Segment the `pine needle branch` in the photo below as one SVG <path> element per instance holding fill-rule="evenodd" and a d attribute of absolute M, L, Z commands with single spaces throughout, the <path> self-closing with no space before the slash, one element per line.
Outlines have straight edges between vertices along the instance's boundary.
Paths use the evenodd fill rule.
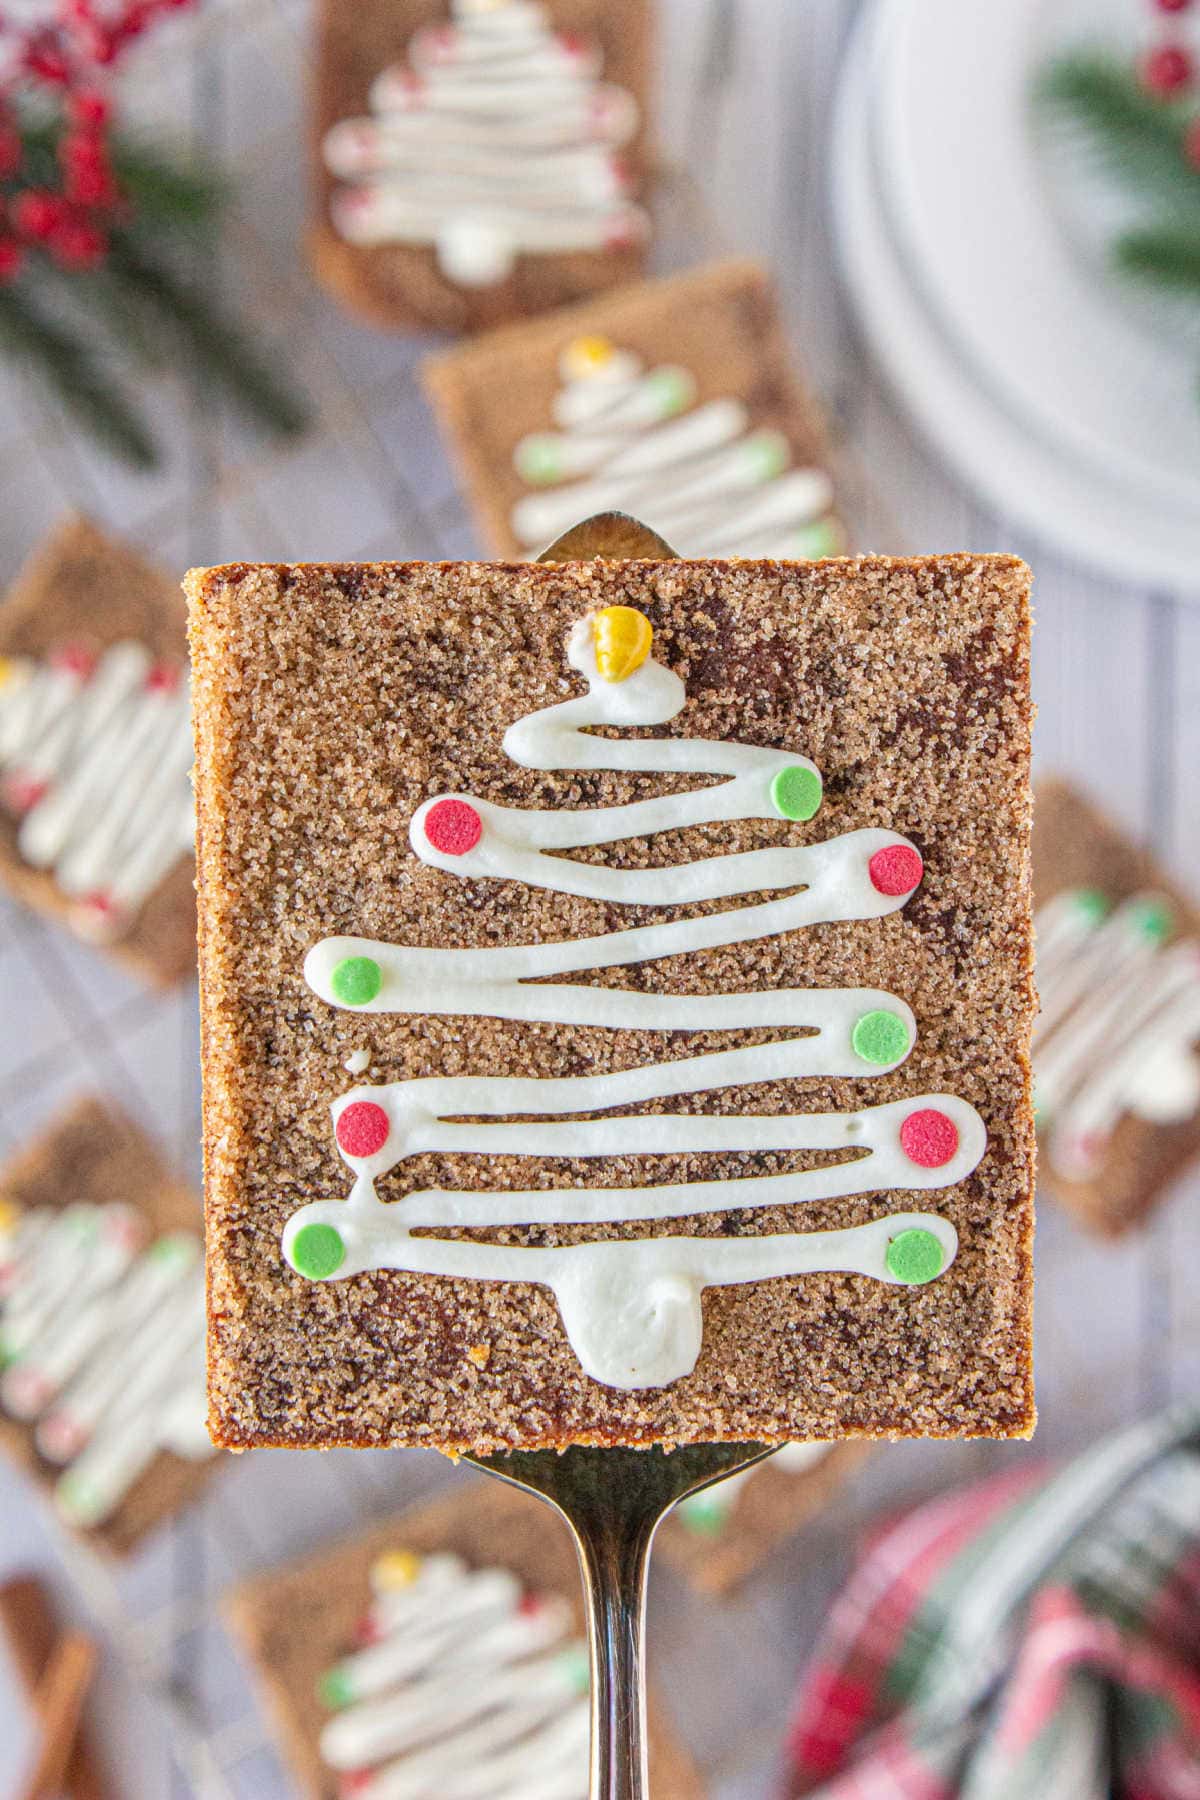
<path fill-rule="evenodd" d="M 1200 229 L 1190 230 L 1161 226 L 1127 231 L 1114 245 L 1114 256 L 1118 266 L 1125 272 L 1173 289 L 1177 292 L 1200 296 Z"/>
<path fill-rule="evenodd" d="M 1135 73 L 1103 54 L 1085 52 L 1056 59 L 1043 73 L 1035 89 L 1035 100 L 1065 126 L 1081 133 L 1111 176 L 1168 210 L 1200 208 L 1200 172 L 1189 163 L 1183 147 L 1188 115 L 1143 90 Z"/>
<path fill-rule="evenodd" d="M 107 379 L 87 346 L 64 325 L 39 311 L 15 285 L 0 287 L 0 341 L 5 351 L 34 366 L 70 410 L 74 411 L 96 436 L 136 467 L 149 470 L 159 460 L 155 443 L 138 414 Z"/>
<path fill-rule="evenodd" d="M 247 412 L 282 435 L 296 435 L 307 425 L 309 414 L 303 402 L 267 362 L 240 327 L 222 310 L 209 303 L 197 288 L 187 284 L 162 264 L 145 258 L 134 236 L 127 231 L 113 234 L 107 268 L 135 293 L 154 303 L 184 334 L 201 369 Z"/>

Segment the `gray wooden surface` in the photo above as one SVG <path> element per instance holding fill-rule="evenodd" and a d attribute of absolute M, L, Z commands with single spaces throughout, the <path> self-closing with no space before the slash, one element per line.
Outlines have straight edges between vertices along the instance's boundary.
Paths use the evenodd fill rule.
<path fill-rule="evenodd" d="M 689 170 L 694 194 L 668 198 L 672 259 L 737 248 L 770 261 L 780 280 L 797 351 L 871 482 L 858 516 L 863 547 L 1005 549 L 1025 554 L 1037 571 L 1037 756 L 1041 768 L 1080 776 L 1193 883 L 1200 884 L 1200 613 L 1164 594 L 1111 585 L 1048 556 L 1014 524 L 981 508 L 925 450 L 881 386 L 840 293 L 830 247 L 825 159 L 830 103 L 854 0 L 664 0 L 661 140 L 668 160 Z M 197 272 L 253 314 L 318 402 L 319 427 L 293 451 L 265 447 L 177 370 L 145 386 L 145 401 L 172 452 L 160 474 L 134 478 L 77 439 L 54 406 L 0 370 L 0 579 L 69 502 L 83 506 L 178 567 L 225 558 L 459 554 L 479 548 L 410 372 L 426 345 L 373 335 L 340 316 L 309 284 L 299 251 L 305 204 L 301 149 L 308 15 L 306 0 L 211 0 L 197 21 L 182 19 L 151 44 L 125 80 L 132 114 L 229 162 L 239 183 L 238 209 L 217 267 Z M 651 1637 L 655 1670 L 720 1800 L 750 1800 L 772 1792 L 779 1741 L 795 1677 L 867 1520 L 893 1506 L 1014 1458 L 1059 1455 L 1195 1384 L 1200 1368 L 1199 1183 L 1193 1179 L 1135 1241 L 1100 1247 L 1047 1205 L 1038 1228 L 1040 1425 L 1034 1447 L 900 1444 L 878 1451 L 839 1507 L 793 1542 L 735 1604 L 698 1602 L 662 1571 L 653 1579 Z M 160 1537 L 119 1586 L 122 1608 L 154 1632 L 177 1630 L 176 1669 L 213 1722 L 230 1792 L 271 1800 L 289 1791 L 248 1697 L 246 1675 L 205 1607 L 229 1580 L 351 1529 L 356 1521 L 466 1477 L 431 1455 L 291 1457 L 265 1452 L 230 1462 L 208 1503 Z M 157 999 L 25 912 L 0 909 L 0 1155 L 19 1144 L 70 1094 L 99 1085 L 141 1117 L 184 1171 L 196 1174 L 198 1101 L 194 992 Z M 131 1797 L 201 1791 L 169 1763 L 161 1720 L 112 1660 L 102 1686 L 104 1719 Z M 70 1590 L 58 1536 L 12 1476 L 0 1472 L 0 1572 L 34 1562 Z M 24 1742 L 8 1696 L 0 1694 L 0 1791 L 7 1791 Z"/>

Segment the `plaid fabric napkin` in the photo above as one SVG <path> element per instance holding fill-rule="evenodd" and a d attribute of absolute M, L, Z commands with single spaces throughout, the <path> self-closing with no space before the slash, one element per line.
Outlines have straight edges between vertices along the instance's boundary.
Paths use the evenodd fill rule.
<path fill-rule="evenodd" d="M 927 1504 L 885 1530 L 873 1543 L 831 1615 L 824 1641 L 804 1681 L 789 1737 L 789 1794 L 840 1800 L 1200 1800 L 1200 1407 L 1178 1407 L 1105 1441 L 1055 1475 L 1023 1469 Z"/>

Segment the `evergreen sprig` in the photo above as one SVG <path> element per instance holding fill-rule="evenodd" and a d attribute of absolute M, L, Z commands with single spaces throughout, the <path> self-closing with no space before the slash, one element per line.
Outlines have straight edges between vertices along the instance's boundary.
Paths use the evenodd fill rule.
<path fill-rule="evenodd" d="M 59 319 L 50 316 L 30 298 L 23 283 L 20 289 L 12 285 L 0 286 L 0 346 L 18 361 L 35 364 L 60 399 L 103 444 L 136 467 L 149 470 L 158 460 L 157 446 L 136 410 L 129 405 L 85 340 Z"/>
<path fill-rule="evenodd" d="M 151 370 L 182 358 L 258 423 L 279 435 L 295 435 L 308 423 L 308 407 L 238 322 L 180 272 L 212 245 L 229 188 L 210 170 L 187 165 L 139 141 L 114 137 L 110 161 L 122 200 L 107 225 L 106 254 L 96 268 L 64 270 L 48 254 L 30 254 L 18 278 L 0 285 L 0 347 L 38 371 L 88 430 L 135 467 L 150 468 L 160 461 L 159 449 L 133 398 L 121 388 L 115 364 Z M 23 118 L 21 183 L 54 190 L 62 125 L 38 112 Z"/>
<path fill-rule="evenodd" d="M 1119 233 L 1112 247 L 1113 264 L 1121 271 L 1179 294 L 1200 296 L 1200 174 L 1192 150 L 1197 117 L 1194 102 L 1169 100 L 1144 91 L 1136 71 L 1099 52 L 1082 52 L 1058 59 L 1042 72 L 1035 93 L 1042 110 L 1062 129 L 1081 139 L 1111 179 L 1119 183 L 1144 210 L 1143 221 Z"/>

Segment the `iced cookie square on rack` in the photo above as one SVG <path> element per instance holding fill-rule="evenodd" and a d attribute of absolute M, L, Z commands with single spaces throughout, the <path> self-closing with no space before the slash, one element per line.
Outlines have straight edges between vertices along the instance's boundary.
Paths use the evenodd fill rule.
<path fill-rule="evenodd" d="M 1028 1056 L 1033 1001 L 1029 890 L 1028 569 L 1009 557 L 803 563 L 641 562 L 534 564 L 231 565 L 188 575 L 196 704 L 212 1429 L 232 1445 L 427 1444 L 445 1449 L 1027 1433 L 1034 1419 L 1029 1344 L 1033 1148 Z"/>
<path fill-rule="evenodd" d="M 0 1171 L 0 1446 L 30 1472 L 68 1525 L 87 1541 L 122 1556 L 191 1499 L 215 1469 L 217 1459 L 205 1426 L 203 1251 L 198 1197 L 172 1178 L 144 1133 L 104 1102 L 82 1099 Z"/>
<path fill-rule="evenodd" d="M 687 556 L 829 557 L 847 548 L 832 448 L 819 408 L 796 372 L 770 277 L 754 262 L 726 261 L 640 284 L 534 321 L 504 328 L 426 360 L 421 375 L 456 458 L 469 499 L 489 550 L 499 556 L 532 556 L 580 519 L 615 506 L 635 515 Z"/>
<path fill-rule="evenodd" d="M 314 150 L 315 217 L 308 239 L 316 274 L 335 296 L 379 327 L 468 330 L 561 305 L 635 278 L 642 270 L 652 225 L 646 206 L 652 47 L 652 0 L 355 0 L 321 0 L 317 31 Z"/>
<path fill-rule="evenodd" d="M 1172 1181 L 1200 1159 L 1200 907 L 1144 849 L 1067 782 L 1039 781 L 1035 808 L 1034 857 L 1038 969 L 1043 1008 L 1034 1032 L 1034 1093 L 1041 1147 L 1040 1169 L 1049 1190 L 1091 1228 L 1115 1236 L 1150 1214 Z"/>
<path fill-rule="evenodd" d="M 588 1666 L 577 1565 L 566 1529 L 529 1498 L 498 1484 L 472 1480 L 443 1499 L 396 1516 L 295 1566 L 265 1573 L 235 1589 L 226 1602 L 227 1616 L 257 1675 L 285 1756 L 307 1800 L 335 1800 L 346 1793 L 478 1794 L 490 1800 L 522 1800 L 537 1792 L 585 1799 L 588 1789 Z M 652 1791 L 674 1800 L 700 1800 L 704 1791 L 695 1768 L 652 1691 L 649 1706 L 649 1760 Z"/>
<path fill-rule="evenodd" d="M 177 585 L 130 548 L 81 518 L 72 518 L 42 542 L 0 604 L 0 879 L 21 898 L 159 985 L 184 979 L 196 962 L 191 754 L 184 604 Z"/>

